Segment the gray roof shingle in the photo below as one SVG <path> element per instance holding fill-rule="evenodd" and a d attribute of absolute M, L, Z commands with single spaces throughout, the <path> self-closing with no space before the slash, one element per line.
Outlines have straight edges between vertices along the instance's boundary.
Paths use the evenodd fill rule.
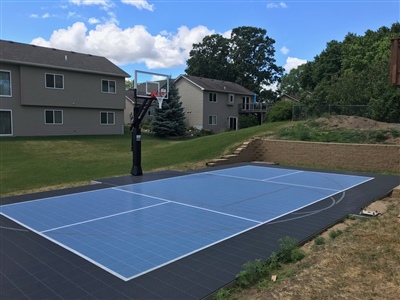
<path fill-rule="evenodd" d="M 188 75 L 181 75 L 176 79 L 183 78 L 191 82 L 199 87 L 200 89 L 208 91 L 221 92 L 237 94 L 249 95 L 253 95 L 255 93 L 248 89 L 236 83 L 227 81 L 212 79 L 199 77 Z"/>
<path fill-rule="evenodd" d="M 56 49 L 38 46 L 10 41 L 0 40 L 0 62 L 6 62 L 27 65 L 32 65 L 44 67 L 48 67 L 85 72 L 110 75 L 122 77 L 130 77 L 130 75 L 104 57 Z"/>

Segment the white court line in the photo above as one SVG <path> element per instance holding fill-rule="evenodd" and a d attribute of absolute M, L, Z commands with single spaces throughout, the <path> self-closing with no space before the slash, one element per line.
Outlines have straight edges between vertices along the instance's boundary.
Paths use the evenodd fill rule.
<path fill-rule="evenodd" d="M 268 182 L 276 184 L 286 185 L 294 187 L 300 187 L 313 189 L 324 190 L 336 192 L 340 192 L 345 190 L 342 189 L 336 189 L 326 188 L 311 186 L 304 185 L 298 184 L 291 184 L 283 182 L 275 181 L 268 181 Z"/>
<path fill-rule="evenodd" d="M 27 200 L 19 202 L 6 204 L 0 206 L 0 210 L 2 206 L 3 207 L 14 206 L 23 205 L 27 203 L 30 203 L 44 201 L 49 200 L 66 197 L 94 192 L 98 191 L 102 191 L 112 189 L 110 188 L 101 188 L 99 189 L 95 189 L 86 191 L 76 192 L 72 192 L 74 193 L 60 195 L 41 198 L 31 200 Z"/>
<path fill-rule="evenodd" d="M 160 203 L 144 207 L 139 208 L 114 214 L 101 217 L 88 220 L 70 224 L 41 231 L 41 233 L 45 233 L 51 231 L 60 229 L 65 228 L 71 227 L 77 225 L 79 225 L 91 222 L 108 218 L 112 217 L 129 213 L 146 209 L 157 206 L 163 205 L 169 202 L 166 199 L 164 203 Z"/>
<path fill-rule="evenodd" d="M 279 178 L 292 175 L 300 173 L 304 173 L 304 171 L 298 171 L 294 172 L 287 174 L 276 176 L 264 179 L 261 180 L 263 181 L 267 181 L 273 179 Z"/>
<path fill-rule="evenodd" d="M 197 206 L 179 202 L 174 201 L 160 198 L 158 197 L 153 197 L 146 194 L 125 190 L 118 190 L 125 192 L 146 197 L 154 198 L 157 199 L 167 201 L 167 202 L 176 204 L 189 207 L 206 211 L 211 212 L 216 214 L 225 215 L 227 216 L 236 218 L 252 222 L 259 224 L 263 223 L 262 222 L 255 220 L 242 217 L 235 215 L 225 213 Z M 117 189 L 119 188 L 114 188 Z"/>
<path fill-rule="evenodd" d="M 199 248 L 192 251 L 186 253 L 180 256 L 170 260 L 164 263 L 147 270 L 144 271 L 138 274 L 134 275 L 130 277 L 124 277 L 126 282 L 132 279 L 133 279 L 150 272 L 151 271 L 155 270 L 172 263 L 185 257 L 187 257 L 200 251 L 208 248 L 212 246 L 223 242 L 236 236 L 256 228 L 264 224 L 262 223 L 255 225 L 251 227 L 249 227 L 241 231 L 211 243 Z"/>
<path fill-rule="evenodd" d="M 243 177 L 231 175 L 220 174 L 216 174 L 205 172 L 206 173 L 217 176 L 235 178 L 244 180 L 248 180 L 266 183 L 271 183 L 289 186 L 298 187 L 311 188 L 309 189 L 325 190 L 338 192 L 342 191 L 342 190 L 319 187 L 303 185 L 287 183 L 283 182 L 275 181 L 270 181 L 270 179 L 258 179 Z M 295 172 L 293 173 L 280 176 L 276 177 L 281 177 L 303 172 L 304 171 L 298 171 L 300 172 Z"/>

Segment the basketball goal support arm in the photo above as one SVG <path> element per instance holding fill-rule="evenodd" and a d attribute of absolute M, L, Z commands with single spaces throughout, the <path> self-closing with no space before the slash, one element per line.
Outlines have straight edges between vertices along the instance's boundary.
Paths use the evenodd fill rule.
<path fill-rule="evenodd" d="M 134 118 L 130 128 L 131 132 L 131 149 L 133 156 L 133 162 L 131 171 L 131 175 L 135 176 L 139 176 L 143 174 L 141 164 L 141 132 L 140 125 L 148 110 L 151 106 L 152 102 L 155 99 L 150 98 L 146 98 L 141 105 L 137 105 L 137 95 L 135 89 L 134 94 L 135 103 L 134 108 Z"/>

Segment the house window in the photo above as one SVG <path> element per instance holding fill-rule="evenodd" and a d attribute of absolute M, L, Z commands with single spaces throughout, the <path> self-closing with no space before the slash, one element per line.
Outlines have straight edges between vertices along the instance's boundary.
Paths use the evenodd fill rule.
<path fill-rule="evenodd" d="M 63 111 L 61 110 L 45 110 L 45 124 L 63 124 Z"/>
<path fill-rule="evenodd" d="M 45 76 L 46 81 L 45 84 L 46 88 L 61 89 L 65 88 L 64 87 L 64 76 L 59 74 L 54 74 L 46 73 Z"/>
<path fill-rule="evenodd" d="M 101 112 L 100 115 L 100 121 L 101 125 L 114 125 L 115 123 L 115 113 L 113 112 Z"/>
<path fill-rule="evenodd" d="M 8 135 L 12 135 L 12 111 L 10 110 L 0 110 L 0 136 Z"/>
<path fill-rule="evenodd" d="M 250 108 L 250 98 L 249 96 L 246 96 L 242 97 L 242 109 L 247 110 L 251 109 Z"/>
<path fill-rule="evenodd" d="M 6 71 L 0 70 L 0 96 L 12 97 L 11 96 L 11 73 L 10 71 Z"/>
<path fill-rule="evenodd" d="M 216 93 L 211 93 L 210 91 L 209 96 L 209 101 L 212 102 L 217 102 L 216 95 Z"/>
<path fill-rule="evenodd" d="M 116 82 L 112 80 L 102 80 L 102 92 L 105 93 L 116 93 Z"/>
<path fill-rule="evenodd" d="M 217 125 L 217 117 L 216 115 L 213 115 L 209 116 L 208 120 L 208 124 L 211 125 Z"/>
<path fill-rule="evenodd" d="M 228 105 L 233 105 L 234 103 L 234 94 L 229 94 L 228 97 Z"/>

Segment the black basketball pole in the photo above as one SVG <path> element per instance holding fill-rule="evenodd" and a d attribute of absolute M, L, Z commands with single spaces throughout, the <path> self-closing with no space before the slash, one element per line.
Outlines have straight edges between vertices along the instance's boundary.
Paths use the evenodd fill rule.
<path fill-rule="evenodd" d="M 141 131 L 140 127 L 139 114 L 140 108 L 138 105 L 137 91 L 138 90 L 134 89 L 134 103 L 133 116 L 134 118 L 131 127 L 131 148 L 133 156 L 133 163 L 131 171 L 131 175 L 135 176 L 139 176 L 143 174 L 141 164 Z"/>
<path fill-rule="evenodd" d="M 133 161 L 133 165 L 131 171 L 131 175 L 135 176 L 139 176 L 143 174 L 141 164 L 141 132 L 140 125 L 138 125 L 132 128 L 132 143 Z"/>
<path fill-rule="evenodd" d="M 140 125 L 148 110 L 151 106 L 153 98 L 143 98 L 143 101 L 140 106 L 138 103 L 137 91 L 138 90 L 134 89 L 134 112 L 133 121 L 130 128 L 131 132 L 131 149 L 133 156 L 133 165 L 131 171 L 131 175 L 136 176 L 143 175 L 141 164 L 141 132 Z"/>

